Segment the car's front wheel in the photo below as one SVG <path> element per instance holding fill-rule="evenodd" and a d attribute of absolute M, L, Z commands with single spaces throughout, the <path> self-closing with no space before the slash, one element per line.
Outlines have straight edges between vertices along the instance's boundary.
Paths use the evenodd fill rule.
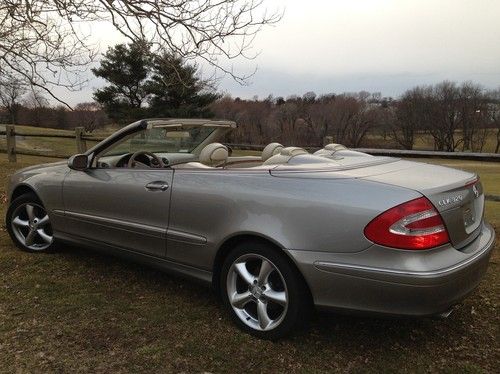
<path fill-rule="evenodd" d="M 44 207 L 37 197 L 34 194 L 28 193 L 20 196 L 13 200 L 8 209 L 6 217 L 6 224 L 8 232 L 12 239 L 18 247 L 26 251 L 33 252 L 48 252 L 54 249 L 54 240 L 52 228 L 49 217 Z"/>
<path fill-rule="evenodd" d="M 227 257 L 222 268 L 221 277 L 221 290 L 224 303 L 236 324 L 243 330 L 264 339 L 277 339 L 288 335 L 294 332 L 306 322 L 310 306 L 310 298 L 305 283 L 297 270 L 286 256 L 270 245 L 256 241 L 239 244 Z"/>

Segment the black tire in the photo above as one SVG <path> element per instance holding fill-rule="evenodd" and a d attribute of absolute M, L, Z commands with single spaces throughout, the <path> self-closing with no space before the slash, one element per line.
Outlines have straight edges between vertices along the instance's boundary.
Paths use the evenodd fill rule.
<path fill-rule="evenodd" d="M 15 244 L 18 248 L 24 251 L 34 253 L 46 253 L 55 251 L 56 247 L 56 243 L 53 236 L 50 244 L 46 242 L 37 234 L 38 239 L 35 239 L 35 243 L 31 246 L 27 246 L 19 236 L 19 232 L 23 235 L 21 231 L 18 230 L 17 236 L 14 228 L 13 221 L 22 207 L 27 205 L 31 205 L 35 207 L 36 214 L 41 216 L 44 212 L 46 213 L 44 206 L 34 193 L 26 193 L 12 200 L 9 206 L 6 215 L 6 225 L 7 231 Z M 52 229 L 50 225 L 50 220 L 48 223 L 42 226 L 45 234 L 52 235 Z M 37 242 L 39 242 L 40 246 L 36 247 Z M 29 231 L 29 228 L 25 229 Z"/>
<path fill-rule="evenodd" d="M 312 306 L 310 293 L 307 286 L 298 270 L 289 258 L 279 249 L 263 241 L 255 240 L 238 244 L 228 255 L 224 261 L 221 272 L 220 281 L 220 292 L 225 307 L 236 325 L 242 330 L 261 339 L 274 340 L 286 337 L 301 331 L 308 322 Z M 273 322 L 280 320 L 279 324 L 269 330 L 259 330 L 260 326 L 253 328 L 248 323 L 256 323 L 251 318 L 243 318 L 248 322 L 243 322 L 241 315 L 245 317 L 245 313 L 252 314 L 252 310 L 248 312 L 239 309 L 240 317 L 229 300 L 228 288 L 234 278 L 230 278 L 235 270 L 233 264 L 246 256 L 250 256 L 250 262 L 254 256 L 262 257 L 269 261 L 276 269 L 271 272 L 269 278 L 273 277 L 284 281 L 287 295 L 287 307 L 279 306 L 283 308 L 282 313 Z M 252 302 L 257 305 L 261 299 L 252 294 Z M 243 282 L 243 289 L 247 284 L 240 278 L 238 282 Z M 257 276 L 259 270 L 249 272 Z M 252 286 L 248 285 L 249 293 Z M 248 263 L 244 266 L 248 269 Z M 268 306 L 264 309 L 268 311 Z"/>

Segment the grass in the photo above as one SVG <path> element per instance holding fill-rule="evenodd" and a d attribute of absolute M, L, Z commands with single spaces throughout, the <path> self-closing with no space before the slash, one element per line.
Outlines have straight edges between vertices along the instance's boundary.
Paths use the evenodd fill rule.
<path fill-rule="evenodd" d="M 388 137 L 384 138 L 381 134 L 368 133 L 365 139 L 363 146 L 379 148 L 397 148 L 400 146 L 395 140 Z M 418 133 L 414 139 L 414 150 L 434 150 L 434 139 L 429 133 Z M 489 152 L 494 153 L 496 146 L 496 129 L 490 129 L 487 134 L 482 152 Z M 461 130 L 457 130 L 457 139 L 459 138 Z M 461 147 L 457 147 L 457 151 L 462 151 Z M 384 143 L 384 146 L 379 146 Z"/>
<path fill-rule="evenodd" d="M 321 314 L 314 317 L 310 329 L 293 338 L 277 342 L 260 341 L 242 333 L 234 327 L 213 294 L 206 288 L 130 262 L 69 246 L 54 254 L 30 254 L 16 250 L 2 226 L 0 237 L 0 372 L 272 372 L 450 372 L 499 372 L 499 298 L 500 290 L 498 241 L 487 275 L 479 287 L 447 320 L 421 319 L 388 319 Z M 8 164 L 4 154 L 0 160 L 0 179 L 4 181 L 18 168 L 42 162 L 48 159 L 20 155 L 18 164 Z M 487 202 L 486 218 L 500 229 L 500 202 Z M 0 214 L 5 214 L 5 184 L 0 185 L 1 198 Z M 479 171 L 483 166 L 467 162 L 464 167 Z M 499 186 L 497 172 L 488 188 Z"/>

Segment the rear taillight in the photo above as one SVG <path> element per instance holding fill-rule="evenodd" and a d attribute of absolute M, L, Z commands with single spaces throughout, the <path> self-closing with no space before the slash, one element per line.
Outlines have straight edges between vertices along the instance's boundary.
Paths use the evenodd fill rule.
<path fill-rule="evenodd" d="M 384 246 L 402 249 L 419 250 L 427 249 L 439 246 L 449 242 L 449 237 L 443 221 L 439 213 L 427 198 L 423 197 L 402 204 L 388 210 L 373 219 L 365 228 L 364 232 L 366 237 L 370 240 L 376 243 Z"/>

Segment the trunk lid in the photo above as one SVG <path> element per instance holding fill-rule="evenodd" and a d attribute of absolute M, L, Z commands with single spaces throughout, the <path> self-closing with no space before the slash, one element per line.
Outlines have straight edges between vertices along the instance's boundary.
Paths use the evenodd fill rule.
<path fill-rule="evenodd" d="M 375 157 L 370 160 L 364 160 L 360 162 L 347 165 L 301 165 L 294 167 L 283 165 L 270 171 L 273 176 L 280 177 L 335 179 L 352 178 L 362 179 L 415 190 L 429 199 L 440 213 L 448 231 L 451 242 L 455 248 L 459 249 L 465 246 L 478 236 L 481 228 L 484 206 L 484 195 L 482 186 L 476 174 L 442 166 L 390 158 L 383 158 Z"/>
<path fill-rule="evenodd" d="M 363 179 L 409 188 L 419 192 L 429 199 L 440 213 L 448 231 L 451 242 L 455 248 L 459 249 L 467 245 L 479 235 L 484 209 L 484 195 L 482 186 L 477 175 L 469 172 L 436 165 L 406 161 L 401 161 L 408 163 L 408 168 L 382 174 L 363 177 Z"/>

